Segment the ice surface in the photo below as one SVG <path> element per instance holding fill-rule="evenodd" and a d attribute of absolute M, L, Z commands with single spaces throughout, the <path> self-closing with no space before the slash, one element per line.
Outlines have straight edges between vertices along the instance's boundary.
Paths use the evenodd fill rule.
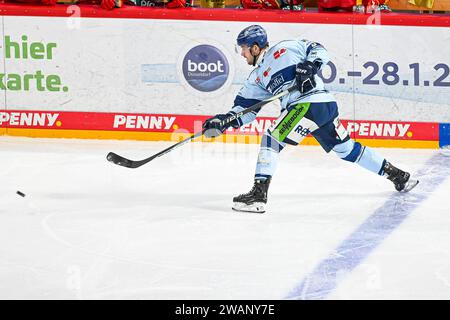
<path fill-rule="evenodd" d="M 36 139 L 1 137 L 0 145 L 0 299 L 284 299 L 311 274 L 324 283 L 334 283 L 325 299 L 450 299 L 450 179 L 447 179 L 450 156 L 433 171 L 424 171 L 424 164 L 434 157 L 443 156 L 436 150 L 398 149 L 377 149 L 393 163 L 413 173 L 421 173 L 425 179 L 412 192 L 414 196 L 397 200 L 393 186 L 389 181 L 325 153 L 318 147 L 291 147 L 284 149 L 269 191 L 269 201 L 266 214 L 239 213 L 231 210 L 232 197 L 251 188 L 258 145 L 207 143 L 190 143 L 137 169 L 123 168 L 107 162 L 105 158 L 109 150 L 133 159 L 145 158 L 173 144 L 169 142 L 148 142 Z M 375 211 L 385 214 L 384 226 L 374 225 L 373 233 L 389 226 L 389 216 L 394 214 L 403 201 L 415 202 L 402 221 L 392 221 L 392 231 L 386 235 L 378 234 L 379 245 L 362 256 L 355 249 L 348 254 L 335 249 L 344 244 L 349 246 L 349 236 L 362 225 L 370 224 Z M 318 266 L 335 255 L 343 255 L 345 261 L 356 261 L 354 268 L 331 273 L 314 273 Z M 433 177 L 441 172 L 444 177 L 437 185 L 432 185 Z M 25 193 L 25 197 L 17 196 L 17 189 Z"/>

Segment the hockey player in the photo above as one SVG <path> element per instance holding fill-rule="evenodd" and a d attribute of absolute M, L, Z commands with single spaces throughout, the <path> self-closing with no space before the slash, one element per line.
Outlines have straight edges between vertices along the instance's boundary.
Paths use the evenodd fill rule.
<path fill-rule="evenodd" d="M 249 192 L 233 198 L 233 209 L 239 211 L 264 213 L 267 201 L 268 188 L 277 165 L 280 151 L 288 144 L 298 145 L 310 132 L 326 152 L 333 151 L 339 158 L 356 164 L 388 179 L 393 182 L 397 191 L 407 192 L 417 185 L 418 180 L 410 179 L 410 174 L 395 167 L 376 151 L 353 140 L 340 122 L 338 116 L 338 107 L 335 99 L 324 87 L 323 80 L 316 74 L 330 60 L 327 51 L 321 44 L 305 40 L 289 40 L 280 42 L 269 48 L 266 31 L 260 25 L 251 25 L 240 32 L 237 38 L 237 47 L 248 64 L 256 67 L 252 72 L 236 96 L 232 109 L 226 114 L 218 114 L 204 122 L 205 137 L 218 137 L 230 126 L 237 128 L 256 119 L 257 112 L 250 113 L 234 120 L 227 126 L 222 126 L 222 120 L 295 85 L 298 90 L 293 91 L 281 98 L 281 114 L 271 127 L 263 135 L 257 162 L 253 188 Z"/>

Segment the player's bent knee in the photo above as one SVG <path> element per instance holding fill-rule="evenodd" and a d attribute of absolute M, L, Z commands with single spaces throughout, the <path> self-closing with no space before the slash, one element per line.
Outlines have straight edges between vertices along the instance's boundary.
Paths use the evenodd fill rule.
<path fill-rule="evenodd" d="M 261 145 L 262 148 L 269 148 L 276 152 L 279 152 L 284 148 L 285 144 L 277 139 L 273 136 L 272 135 L 270 131 L 267 131 L 263 136 L 262 138 Z"/>
<path fill-rule="evenodd" d="M 351 139 L 343 143 L 337 145 L 332 149 L 337 155 L 339 157 L 343 160 L 351 162 L 358 162 L 359 159 L 364 147 L 358 142 L 355 142 L 355 141 Z"/>

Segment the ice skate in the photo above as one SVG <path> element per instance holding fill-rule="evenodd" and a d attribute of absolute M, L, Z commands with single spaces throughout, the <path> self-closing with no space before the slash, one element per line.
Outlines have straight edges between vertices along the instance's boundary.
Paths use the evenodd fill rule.
<path fill-rule="evenodd" d="M 270 182 L 270 178 L 264 180 L 255 180 L 252 189 L 248 193 L 242 194 L 233 198 L 233 205 L 232 209 L 236 211 L 263 213 L 265 212 L 265 206 L 267 202 L 267 195 Z"/>
<path fill-rule="evenodd" d="M 420 181 L 414 179 L 410 179 L 410 174 L 399 169 L 394 166 L 387 161 L 384 166 L 384 176 L 388 179 L 393 182 L 397 191 L 402 192 L 408 192 L 414 188 Z"/>

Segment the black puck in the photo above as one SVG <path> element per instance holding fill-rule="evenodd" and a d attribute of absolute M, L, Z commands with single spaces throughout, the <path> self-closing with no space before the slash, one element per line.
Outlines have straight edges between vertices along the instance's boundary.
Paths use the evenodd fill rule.
<path fill-rule="evenodd" d="M 21 196 L 24 197 L 25 197 L 25 194 L 20 191 L 17 191 L 16 193 Z"/>

